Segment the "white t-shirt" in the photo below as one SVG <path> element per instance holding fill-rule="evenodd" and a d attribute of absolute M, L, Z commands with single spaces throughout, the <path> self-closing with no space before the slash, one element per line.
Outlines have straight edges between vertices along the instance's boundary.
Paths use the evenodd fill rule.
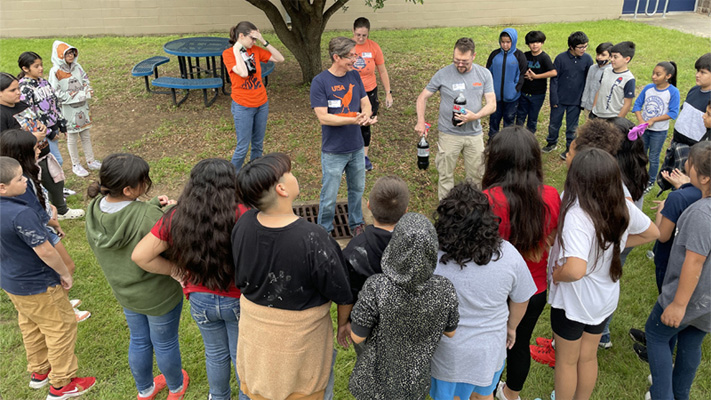
<path fill-rule="evenodd" d="M 619 281 L 613 282 L 609 275 L 614 246 L 610 245 L 604 252 L 600 253 L 593 223 L 589 216 L 582 210 L 577 200 L 565 216 L 563 231 L 559 233 L 562 237 L 565 248 L 562 252 L 557 238 L 550 253 L 548 270 L 549 278 L 549 303 L 553 308 L 564 309 L 567 319 L 589 325 L 598 325 L 615 311 L 619 298 Z M 587 272 L 579 281 L 553 283 L 552 278 L 553 265 L 563 265 L 568 257 L 575 257 L 587 261 Z M 630 201 L 625 201 L 630 217 L 629 225 L 620 242 L 620 251 L 624 250 L 628 234 L 639 234 L 647 230 L 652 221 Z"/>

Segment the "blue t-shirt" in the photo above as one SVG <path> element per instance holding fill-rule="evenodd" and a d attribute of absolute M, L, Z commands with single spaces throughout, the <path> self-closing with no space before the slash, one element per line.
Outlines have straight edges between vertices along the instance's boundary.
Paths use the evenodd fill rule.
<path fill-rule="evenodd" d="M 657 89 L 654 83 L 645 86 L 640 93 L 636 100 L 632 109 L 632 112 L 640 111 L 644 120 L 648 120 L 652 118 L 667 115 L 672 119 L 676 119 L 679 113 L 680 95 L 678 90 L 675 86 L 670 85 L 665 89 L 661 90 Z M 646 129 L 653 131 L 667 131 L 670 124 L 670 120 L 656 122 Z"/>
<path fill-rule="evenodd" d="M 60 284 L 60 276 L 39 258 L 33 249 L 48 240 L 47 231 L 38 214 L 28 206 L 26 202 L 16 197 L 8 197 L 2 196 L 0 200 L 0 260 L 0 287 L 9 293 L 22 296 L 39 294 L 46 292 L 47 288 Z"/>
<path fill-rule="evenodd" d="M 682 213 L 692 204 L 701 198 L 701 191 L 690 183 L 686 183 L 678 189 L 673 191 L 668 195 L 661 213 L 667 219 L 676 224 Z M 676 227 L 667 242 L 663 243 L 656 241 L 654 247 L 654 261 L 657 269 L 666 269 L 676 232 Z"/>
<path fill-rule="evenodd" d="M 357 71 L 349 71 L 342 77 L 335 76 L 329 70 L 325 70 L 314 78 L 311 85 L 310 94 L 311 108 L 327 107 L 328 113 L 343 116 L 353 116 L 361 111 L 360 106 L 361 99 L 367 96 L 363 83 Z M 360 126 L 356 124 L 337 126 L 322 125 L 322 152 L 340 154 L 353 152 L 362 149 L 364 145 Z"/>

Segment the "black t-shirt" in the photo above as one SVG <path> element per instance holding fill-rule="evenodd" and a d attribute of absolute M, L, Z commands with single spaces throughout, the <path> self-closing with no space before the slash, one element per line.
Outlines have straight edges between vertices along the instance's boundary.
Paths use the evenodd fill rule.
<path fill-rule="evenodd" d="M 547 53 L 543 52 L 536 56 L 532 55 L 531 51 L 524 52 L 528 65 L 528 69 L 530 69 L 536 74 L 541 74 L 549 71 L 555 69 L 554 65 Z M 538 94 L 545 94 L 547 89 L 547 79 L 536 79 L 532 81 L 525 79 L 522 89 L 522 93 L 537 95 Z"/>
<path fill-rule="evenodd" d="M 350 279 L 352 292 L 355 300 L 366 280 L 371 276 L 378 273 L 382 273 L 381 264 L 382 255 L 385 249 L 388 245 L 392 236 L 392 232 L 369 225 L 366 228 L 364 233 L 351 239 L 351 240 L 343 251 L 344 257 L 349 268 Z"/>
<path fill-rule="evenodd" d="M 347 271 L 341 250 L 337 243 L 324 229 L 301 218 L 283 228 L 268 228 L 260 224 L 257 219 L 258 210 L 249 210 L 238 220 L 232 233 L 233 256 L 235 267 L 235 283 L 245 297 L 256 304 L 288 310 L 302 310 L 322 305 L 330 301 L 343 305 L 353 303 Z"/>
<path fill-rule="evenodd" d="M 30 107 L 22 102 L 18 102 L 12 107 L 7 106 L 0 104 L 0 132 L 11 129 L 22 129 L 21 125 L 14 116 Z M 49 148 L 47 140 L 43 140 L 40 144 L 40 153 L 39 157 L 43 157 L 49 153 Z"/>

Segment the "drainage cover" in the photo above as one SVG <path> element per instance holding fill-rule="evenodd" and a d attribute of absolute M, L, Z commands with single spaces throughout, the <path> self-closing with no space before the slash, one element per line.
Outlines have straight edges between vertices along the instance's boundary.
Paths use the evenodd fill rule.
<path fill-rule="evenodd" d="M 335 239 L 341 239 L 352 238 L 350 230 L 348 226 L 348 207 L 346 202 L 340 202 L 336 204 L 334 219 L 333 224 L 335 229 L 331 232 L 331 236 Z M 306 204 L 293 206 L 294 213 L 310 222 L 315 224 L 317 223 L 319 207 L 318 203 L 314 204 Z"/>

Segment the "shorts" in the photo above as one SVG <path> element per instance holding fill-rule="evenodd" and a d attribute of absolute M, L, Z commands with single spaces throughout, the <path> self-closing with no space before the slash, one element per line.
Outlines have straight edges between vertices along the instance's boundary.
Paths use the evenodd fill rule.
<path fill-rule="evenodd" d="M 505 360 L 501 368 L 494 375 L 491 384 L 487 386 L 478 386 L 466 383 L 458 382 L 450 382 L 437 379 L 432 376 L 431 381 L 430 395 L 434 400 L 449 399 L 453 399 L 455 395 L 462 399 L 469 399 L 472 393 L 474 392 L 482 396 L 488 396 L 492 394 L 497 386 L 506 364 Z"/>
<path fill-rule="evenodd" d="M 595 335 L 598 334 L 602 334 L 607 321 L 611 317 L 609 316 L 599 324 L 595 325 L 589 325 L 571 320 L 566 317 L 564 310 L 551 307 L 550 320 L 552 329 L 555 334 L 568 341 L 574 341 L 580 339 L 582 336 L 583 332 Z"/>
<path fill-rule="evenodd" d="M 61 239 L 57 234 L 55 229 L 49 226 L 46 226 L 47 233 L 48 235 L 48 239 L 50 243 L 53 247 L 58 243 L 59 243 Z"/>

